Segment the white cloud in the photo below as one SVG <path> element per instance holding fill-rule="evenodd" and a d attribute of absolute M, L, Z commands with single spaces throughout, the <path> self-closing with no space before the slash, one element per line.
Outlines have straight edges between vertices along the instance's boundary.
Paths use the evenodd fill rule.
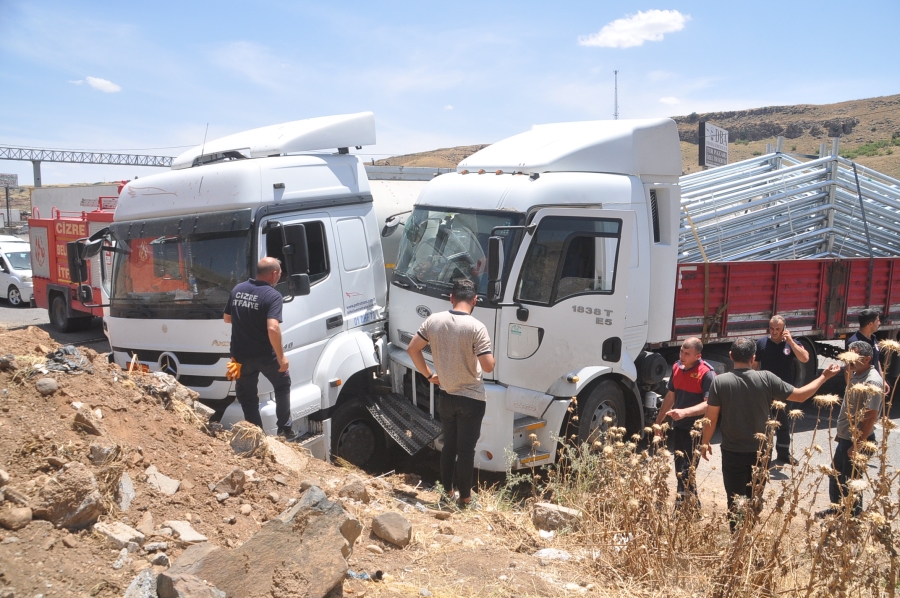
<path fill-rule="evenodd" d="M 115 93 L 123 90 L 120 86 L 110 81 L 105 79 L 88 76 L 85 80 L 92 87 L 105 93 Z"/>
<path fill-rule="evenodd" d="M 83 84 L 84 82 L 84 80 L 69 80 L 68 82 L 72 84 L 79 85 Z"/>
<path fill-rule="evenodd" d="M 455 108 L 453 106 L 448 104 L 449 105 L 445 105 L 443 109 L 446 110 L 451 111 Z"/>
<path fill-rule="evenodd" d="M 679 31 L 683 29 L 690 16 L 683 14 L 676 10 L 655 10 L 639 11 L 633 15 L 629 15 L 624 18 L 614 20 L 603 27 L 599 32 L 586 36 L 579 36 L 578 41 L 579 45 L 616 48 L 624 48 L 640 46 L 646 41 L 662 41 L 665 34 Z"/>
<path fill-rule="evenodd" d="M 666 96 L 668 97 L 663 97 L 659 99 L 659 102 L 669 105 L 675 105 L 679 103 L 679 99 L 675 97 L 671 96 Z"/>

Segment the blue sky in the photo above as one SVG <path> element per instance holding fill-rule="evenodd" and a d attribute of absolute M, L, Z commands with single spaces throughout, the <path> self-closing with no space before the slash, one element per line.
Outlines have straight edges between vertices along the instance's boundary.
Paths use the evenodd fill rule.
<path fill-rule="evenodd" d="M 689 2 L 668 0 L 664 3 L 600 2 L 287 2 L 259 0 L 252 2 L 20 2 L 0 0 L 0 145 L 106 150 L 175 155 L 201 142 L 208 122 L 210 139 L 250 128 L 308 117 L 371 110 L 376 114 L 378 145 L 361 149 L 367 159 L 457 145 L 494 142 L 538 123 L 613 118 L 613 69 L 619 69 L 619 118 L 636 118 L 798 103 L 826 103 L 900 93 L 895 41 L 900 12 L 898 0 L 858 2 Z M 44 184 L 123 179 L 159 172 L 155 169 L 44 163 L 42 170 Z M 22 184 L 31 184 L 31 163 L 0 160 L 0 172 L 18 173 Z"/>

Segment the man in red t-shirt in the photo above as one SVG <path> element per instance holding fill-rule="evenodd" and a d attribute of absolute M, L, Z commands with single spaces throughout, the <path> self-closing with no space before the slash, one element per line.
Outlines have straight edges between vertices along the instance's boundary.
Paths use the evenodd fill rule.
<path fill-rule="evenodd" d="M 691 434 L 695 422 L 706 413 L 708 393 L 716 373 L 710 365 L 702 360 L 702 341 L 698 338 L 692 337 L 685 340 L 680 351 L 680 359 L 674 364 L 664 399 L 655 423 L 660 424 L 668 417 L 673 420 L 668 437 L 673 450 L 678 494 L 675 506 L 681 505 L 687 492 L 699 501 L 695 481 L 690 474 L 690 468 L 696 468 L 698 460 L 694 453 L 699 443 L 699 430 L 696 435 Z"/>

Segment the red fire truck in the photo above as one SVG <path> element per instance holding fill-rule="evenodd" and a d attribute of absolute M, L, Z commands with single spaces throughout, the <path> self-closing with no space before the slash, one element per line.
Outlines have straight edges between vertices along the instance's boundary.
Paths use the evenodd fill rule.
<path fill-rule="evenodd" d="M 49 218 L 42 218 L 35 207 L 29 221 L 32 265 L 35 305 L 48 310 L 50 322 L 60 332 L 83 330 L 90 326 L 94 316 L 103 317 L 99 299 L 109 295 L 103 287 L 103 271 L 109 274 L 111 266 L 111 255 L 104 252 L 90 260 L 85 282 L 92 290 L 94 300 L 87 305 L 79 299 L 78 285 L 71 281 L 67 255 L 67 243 L 88 237 L 112 223 L 117 197 L 102 196 L 95 200 L 83 200 L 81 205 L 96 206 L 95 210 L 87 212 L 64 212 L 53 207 Z"/>

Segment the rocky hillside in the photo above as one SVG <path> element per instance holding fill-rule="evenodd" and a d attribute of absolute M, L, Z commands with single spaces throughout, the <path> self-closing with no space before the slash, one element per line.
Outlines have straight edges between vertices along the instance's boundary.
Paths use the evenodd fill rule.
<path fill-rule="evenodd" d="M 824 105 L 807 104 L 788 106 L 772 106 L 740 111 L 706 113 L 672 117 L 677 121 L 682 145 L 683 166 L 685 174 L 699 170 L 697 137 L 699 120 L 707 120 L 730 131 L 730 161 L 735 162 L 764 153 L 768 142 L 774 144 L 778 136 L 785 136 L 784 151 L 801 154 L 818 155 L 820 143 L 831 142 L 831 137 L 840 137 L 841 155 L 896 178 L 900 178 L 900 94 Z M 379 165 L 451 167 L 486 145 L 469 145 L 393 157 L 375 162 Z"/>

